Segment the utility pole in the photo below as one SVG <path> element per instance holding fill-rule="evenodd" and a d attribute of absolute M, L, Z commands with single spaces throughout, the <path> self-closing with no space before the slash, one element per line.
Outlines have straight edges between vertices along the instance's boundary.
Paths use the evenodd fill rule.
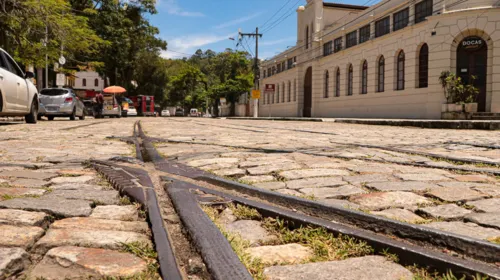
<path fill-rule="evenodd" d="M 256 41 L 255 51 L 254 66 L 254 88 L 255 90 L 259 90 L 259 84 L 260 74 L 258 56 L 258 43 L 259 37 L 262 37 L 262 34 L 259 34 L 259 31 L 257 26 L 255 33 L 245 33 L 239 32 L 239 43 L 237 44 L 241 44 L 241 41 L 245 36 L 250 37 L 255 37 Z M 255 118 L 258 117 L 258 100 L 256 97 L 254 100 L 254 114 L 253 114 Z"/>

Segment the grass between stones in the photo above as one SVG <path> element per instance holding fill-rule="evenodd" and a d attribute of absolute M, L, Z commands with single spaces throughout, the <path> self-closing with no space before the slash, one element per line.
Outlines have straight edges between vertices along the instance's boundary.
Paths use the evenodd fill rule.
<path fill-rule="evenodd" d="M 429 272 L 428 268 L 423 268 L 416 265 L 412 266 L 407 266 L 406 268 L 411 271 L 414 275 L 413 276 L 413 280 L 461 280 L 470 279 L 465 276 L 459 277 L 455 276 L 450 270 L 446 273 L 441 275 L 437 272 Z M 477 274 L 471 278 L 474 280 L 489 280 L 488 276 L 483 276 L 479 274 Z"/>
<path fill-rule="evenodd" d="M 131 277 L 123 278 L 104 278 L 107 280 L 141 280 L 160 279 L 158 272 L 159 266 L 157 262 L 157 254 L 153 248 L 148 244 L 144 242 L 134 242 L 130 243 L 121 243 L 121 249 L 120 251 L 132 254 L 144 260 L 148 264 L 147 270 L 140 274 Z"/>
<path fill-rule="evenodd" d="M 494 238 L 487 240 L 493 243 L 495 243 L 500 245 L 500 237 L 496 237 L 498 238 Z"/>

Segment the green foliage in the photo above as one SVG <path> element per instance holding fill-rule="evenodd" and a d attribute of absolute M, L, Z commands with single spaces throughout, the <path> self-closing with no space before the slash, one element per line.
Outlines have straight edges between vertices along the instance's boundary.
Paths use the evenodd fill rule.
<path fill-rule="evenodd" d="M 230 204 L 229 207 L 237 218 L 243 220 L 261 220 L 262 218 L 261 214 L 255 209 L 247 207 L 247 206 L 236 204 L 238 205 Z"/>
<path fill-rule="evenodd" d="M 439 77 L 440 84 L 442 85 L 448 103 L 455 103 L 459 104 L 468 103 L 472 103 L 476 101 L 479 91 L 473 84 L 477 77 L 473 76 L 470 77 L 471 81 L 466 86 L 463 82 L 462 79 L 455 74 L 449 71 L 443 71 Z"/>

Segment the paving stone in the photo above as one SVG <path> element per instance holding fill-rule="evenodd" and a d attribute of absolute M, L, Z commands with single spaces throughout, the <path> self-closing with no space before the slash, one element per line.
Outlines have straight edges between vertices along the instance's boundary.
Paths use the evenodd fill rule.
<path fill-rule="evenodd" d="M 319 162 L 316 160 L 317 161 L 308 162 L 304 163 L 310 168 L 344 168 L 350 165 L 348 165 L 348 164 L 336 162 L 328 162 L 330 161 L 324 162 Z"/>
<path fill-rule="evenodd" d="M 325 204 L 329 206 L 332 206 L 341 208 L 345 208 L 354 210 L 358 210 L 360 207 L 360 206 L 347 200 L 335 199 L 319 199 L 318 202 Z"/>
<path fill-rule="evenodd" d="M 478 239 L 482 239 L 486 240 L 500 237 L 500 230 L 489 228 L 483 227 L 474 223 L 466 223 L 455 221 L 450 222 L 436 222 L 424 225 L 427 227 L 449 232 L 474 238 Z"/>
<path fill-rule="evenodd" d="M 58 173 L 39 172 L 28 170 L 13 170 L 11 171 L 0 171 L 0 177 L 7 178 L 13 177 L 17 178 L 34 179 L 41 180 L 45 180 L 53 178 L 58 176 Z"/>
<path fill-rule="evenodd" d="M 149 227 L 147 222 L 135 221 L 127 221 L 99 219 L 83 217 L 76 217 L 74 218 L 69 218 L 55 221 L 51 226 L 51 229 L 68 229 L 103 230 L 122 231 L 126 231 L 142 233 L 149 233 Z"/>
<path fill-rule="evenodd" d="M 493 199 L 488 199 L 475 201 L 467 202 L 467 205 L 472 206 L 479 211 L 484 212 L 499 212 L 500 214 L 500 198 L 491 198 Z"/>
<path fill-rule="evenodd" d="M 270 173 L 279 171 L 297 169 L 301 168 L 301 165 L 294 163 L 287 163 L 289 164 L 283 163 L 279 163 L 281 164 L 273 164 L 260 166 L 247 169 L 248 173 L 251 175 L 261 175 L 270 174 Z"/>
<path fill-rule="evenodd" d="M 233 212 L 230 208 L 225 208 L 220 214 L 218 218 L 218 221 L 223 224 L 229 224 L 235 222 L 237 219 Z"/>
<path fill-rule="evenodd" d="M 47 190 L 40 189 L 20 188 L 6 188 L 0 187 L 0 201 L 9 199 L 12 197 L 33 196 L 38 196 L 43 195 L 46 191 Z"/>
<path fill-rule="evenodd" d="M 198 167 L 202 170 L 209 171 L 213 170 L 226 169 L 230 168 L 235 167 L 235 164 L 233 163 L 215 163 L 217 164 L 204 165 L 206 166 Z"/>
<path fill-rule="evenodd" d="M 327 187 L 323 188 L 308 188 L 300 189 L 300 193 L 301 192 L 307 195 L 312 195 L 316 198 L 324 199 L 327 198 L 340 198 L 349 196 L 357 194 L 362 194 L 367 192 L 358 187 L 350 185 L 344 185 L 344 186 L 328 188 Z"/>
<path fill-rule="evenodd" d="M 56 184 L 49 187 L 53 190 L 84 190 L 89 191 L 102 190 L 103 188 L 102 186 L 94 184 L 74 183 L 67 183 L 65 184 Z"/>
<path fill-rule="evenodd" d="M 282 194 L 288 195 L 301 197 L 305 195 L 304 194 L 296 190 L 286 189 L 280 189 L 275 191 L 278 192 Z"/>
<path fill-rule="evenodd" d="M 437 184 L 444 187 L 467 187 L 471 188 L 480 187 L 486 187 L 495 186 L 492 184 L 483 183 L 469 182 L 464 182 L 452 181 L 449 181 L 445 182 L 438 182 Z"/>
<path fill-rule="evenodd" d="M 382 174 L 368 174 L 366 175 L 361 175 L 349 176 L 343 177 L 343 180 L 348 182 L 354 185 L 359 185 L 364 183 L 377 182 L 385 182 L 390 180 L 388 179 L 392 177 Z"/>
<path fill-rule="evenodd" d="M 38 188 L 45 187 L 51 184 L 49 183 L 51 182 L 41 180 L 33 179 L 26 179 L 20 178 L 22 179 L 17 179 L 12 181 L 10 184 L 12 186 L 30 188 Z"/>
<path fill-rule="evenodd" d="M 303 261 L 310 259 L 313 255 L 313 250 L 300 244 L 292 243 L 291 244 L 271 246 L 262 246 L 250 248 L 247 251 L 252 258 L 259 258 L 263 263 L 272 265 L 277 263 L 281 263 L 285 262 L 290 264 L 299 263 Z"/>
<path fill-rule="evenodd" d="M 500 186 L 496 185 L 490 185 L 486 186 L 475 186 L 471 188 L 475 190 L 476 190 L 489 196 L 498 197 L 500 197 Z"/>
<path fill-rule="evenodd" d="M 495 212 L 491 213 L 476 213 L 470 214 L 465 217 L 467 221 L 473 222 L 483 226 L 496 228 L 500 230 L 500 212 Z"/>
<path fill-rule="evenodd" d="M 484 194 L 467 187 L 443 187 L 439 188 L 434 188 L 427 193 L 444 201 L 452 202 L 467 201 L 475 200 L 487 197 L 488 196 Z"/>
<path fill-rule="evenodd" d="M 349 280 L 372 279 L 397 280 L 409 280 L 413 279 L 413 274 L 401 265 L 391 262 L 382 256 L 365 256 L 338 261 L 320 262 L 296 265 L 276 266 L 269 267 L 264 269 L 264 275 L 269 280 L 302 280 L 306 279 L 323 280 Z"/>
<path fill-rule="evenodd" d="M 302 170 L 296 170 L 284 171 L 279 173 L 280 175 L 281 176 L 289 180 L 305 178 L 314 177 L 337 176 L 345 176 L 349 175 L 349 172 L 344 170 L 334 169 L 304 169 Z"/>
<path fill-rule="evenodd" d="M 351 197 L 350 200 L 352 202 L 358 204 L 363 208 L 370 210 L 376 210 L 389 208 L 396 207 L 406 207 L 414 205 L 425 204 L 429 204 L 432 202 L 430 200 L 422 196 L 409 192 L 404 192 L 397 191 L 393 192 L 380 192 L 364 194 L 356 195 Z"/>
<path fill-rule="evenodd" d="M 56 216 L 66 217 L 89 216 L 92 210 L 90 206 L 91 202 L 84 200 L 70 200 L 53 198 L 47 199 L 43 198 L 17 198 L 4 201 L 0 202 L 0 208 L 8 208 L 25 210 L 32 211 L 41 211 Z"/>
<path fill-rule="evenodd" d="M 239 159 L 237 158 L 221 158 L 217 157 L 219 158 L 203 159 L 201 159 L 188 162 L 188 165 L 195 167 L 200 167 L 202 166 L 214 164 L 231 163 L 235 164 L 238 163 Z"/>
<path fill-rule="evenodd" d="M 457 176 L 452 176 L 452 178 L 458 181 L 465 182 L 494 182 L 494 179 L 493 179 L 486 175 L 459 175 Z"/>
<path fill-rule="evenodd" d="M 390 208 L 392 209 L 388 209 L 380 211 L 375 211 L 369 212 L 372 214 L 385 217 L 387 218 L 405 222 L 412 223 L 416 223 L 426 221 L 423 218 L 406 209 Z"/>
<path fill-rule="evenodd" d="M 409 174 L 405 173 L 399 173 L 394 175 L 394 176 L 406 181 L 441 181 L 452 180 L 449 178 L 438 174 L 430 173 L 413 173 Z"/>
<path fill-rule="evenodd" d="M 432 188 L 439 187 L 438 185 L 426 182 L 414 181 L 409 181 L 397 182 L 391 181 L 393 182 L 374 182 L 365 184 L 367 187 L 373 189 L 380 191 L 421 191 L 428 190 Z"/>
<path fill-rule="evenodd" d="M 139 274 L 147 270 L 147 264 L 144 260 L 129 253 L 125 253 L 103 249 L 75 247 L 76 246 L 67 246 L 50 249 L 40 263 L 36 265 L 30 276 L 37 279 L 45 279 L 49 280 L 56 279 L 90 279 L 113 278 L 128 278 Z"/>
<path fill-rule="evenodd" d="M 368 165 L 357 165 L 359 166 L 349 167 L 348 168 L 348 169 L 354 172 L 357 172 L 361 174 L 365 174 L 382 173 L 392 173 L 394 169 L 390 168 L 390 167 L 375 165 L 374 166 Z"/>
<path fill-rule="evenodd" d="M 245 240 L 249 241 L 252 246 L 260 245 L 276 240 L 276 236 L 272 235 L 265 230 L 261 225 L 260 221 L 246 220 L 239 220 L 225 226 L 226 230 L 234 234 L 238 234 Z"/>
<path fill-rule="evenodd" d="M 256 187 L 269 190 L 273 190 L 286 188 L 286 186 L 285 182 L 277 181 L 273 182 L 269 182 L 259 183 L 252 184 Z"/>
<path fill-rule="evenodd" d="M 85 175 L 87 176 L 68 177 L 58 177 L 51 179 L 51 183 L 57 184 L 76 183 L 87 183 L 91 181 L 95 180 L 95 176 L 91 176 Z"/>
<path fill-rule="evenodd" d="M 317 177 L 315 178 L 310 178 L 295 180 L 287 181 L 286 184 L 287 188 L 294 189 L 308 188 L 325 187 L 336 187 L 340 186 L 345 185 L 348 183 L 344 181 L 342 181 L 342 177 Z"/>
<path fill-rule="evenodd" d="M 104 219 L 114 220 L 131 221 L 138 221 L 138 212 L 135 206 L 131 205 L 122 206 L 112 205 L 108 205 L 106 206 L 98 206 L 95 208 L 90 216 L 91 218 Z"/>
<path fill-rule="evenodd" d="M 296 162 L 292 160 L 285 158 L 265 157 L 261 157 L 257 158 L 249 158 L 245 161 L 241 162 L 238 164 L 240 168 L 250 168 L 269 165 L 278 164 L 295 164 Z"/>
<path fill-rule="evenodd" d="M 74 199 L 87 200 L 95 202 L 101 204 L 118 204 L 120 197 L 118 191 L 112 190 L 93 190 L 91 191 L 83 189 L 77 190 L 62 190 L 58 189 L 53 191 L 45 196 L 45 198 L 62 199 Z"/>
<path fill-rule="evenodd" d="M 232 168 L 230 169 L 222 169 L 213 171 L 216 175 L 221 176 L 236 177 L 240 177 L 245 175 L 246 174 L 245 170 L 237 168 Z"/>
<path fill-rule="evenodd" d="M 49 250 L 55 247 L 68 246 L 77 246 L 93 248 L 101 248 L 106 249 L 119 250 L 123 243 L 143 242 L 151 245 L 151 242 L 147 236 L 143 234 L 134 232 L 122 231 L 98 230 L 91 230 L 68 228 L 66 229 L 49 229 L 46 233 L 34 246 L 32 250 L 35 254 L 44 254 Z"/>
<path fill-rule="evenodd" d="M 25 249 L 29 248 L 44 234 L 44 229 L 39 227 L 29 226 L 22 226 L 4 225 L 0 224 L 0 247 L 21 247 Z"/>
<path fill-rule="evenodd" d="M 29 255 L 24 249 L 20 248 L 0 248 L 0 279 L 6 279 L 22 271 L 27 268 L 30 264 Z"/>
<path fill-rule="evenodd" d="M 418 210 L 418 211 L 423 213 L 431 217 L 441 219 L 448 220 L 459 219 L 470 213 L 472 213 L 472 211 L 466 209 L 458 206 L 454 204 L 443 204 L 445 205 L 441 205 L 435 206 L 422 208 Z"/>
<path fill-rule="evenodd" d="M 256 183 L 267 182 L 275 180 L 275 179 L 273 176 L 269 175 L 263 175 L 261 176 L 246 176 L 239 178 L 239 181 L 242 182 L 252 184 L 252 183 Z"/>
<path fill-rule="evenodd" d="M 0 209 L 0 224 L 8 224 L 18 226 L 38 226 L 43 227 L 48 221 L 48 214 L 41 212 L 35 212 L 19 210 L 11 209 Z"/>

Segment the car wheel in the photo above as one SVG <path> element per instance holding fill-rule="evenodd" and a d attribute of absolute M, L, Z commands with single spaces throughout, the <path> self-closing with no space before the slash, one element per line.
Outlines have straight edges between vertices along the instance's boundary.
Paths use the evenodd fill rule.
<path fill-rule="evenodd" d="M 53 121 L 54 120 L 54 116 L 49 116 L 47 117 L 49 121 Z"/>
<path fill-rule="evenodd" d="M 35 124 L 37 123 L 38 117 L 38 104 L 36 100 L 33 100 L 29 114 L 25 116 L 25 119 L 26 123 Z"/>
<path fill-rule="evenodd" d="M 74 108 L 72 113 L 70 117 L 70 121 L 71 119 L 72 121 L 76 119 L 76 108 Z"/>
<path fill-rule="evenodd" d="M 84 111 L 82 114 L 83 115 L 78 118 L 81 120 L 85 120 L 85 115 L 86 115 Z"/>

